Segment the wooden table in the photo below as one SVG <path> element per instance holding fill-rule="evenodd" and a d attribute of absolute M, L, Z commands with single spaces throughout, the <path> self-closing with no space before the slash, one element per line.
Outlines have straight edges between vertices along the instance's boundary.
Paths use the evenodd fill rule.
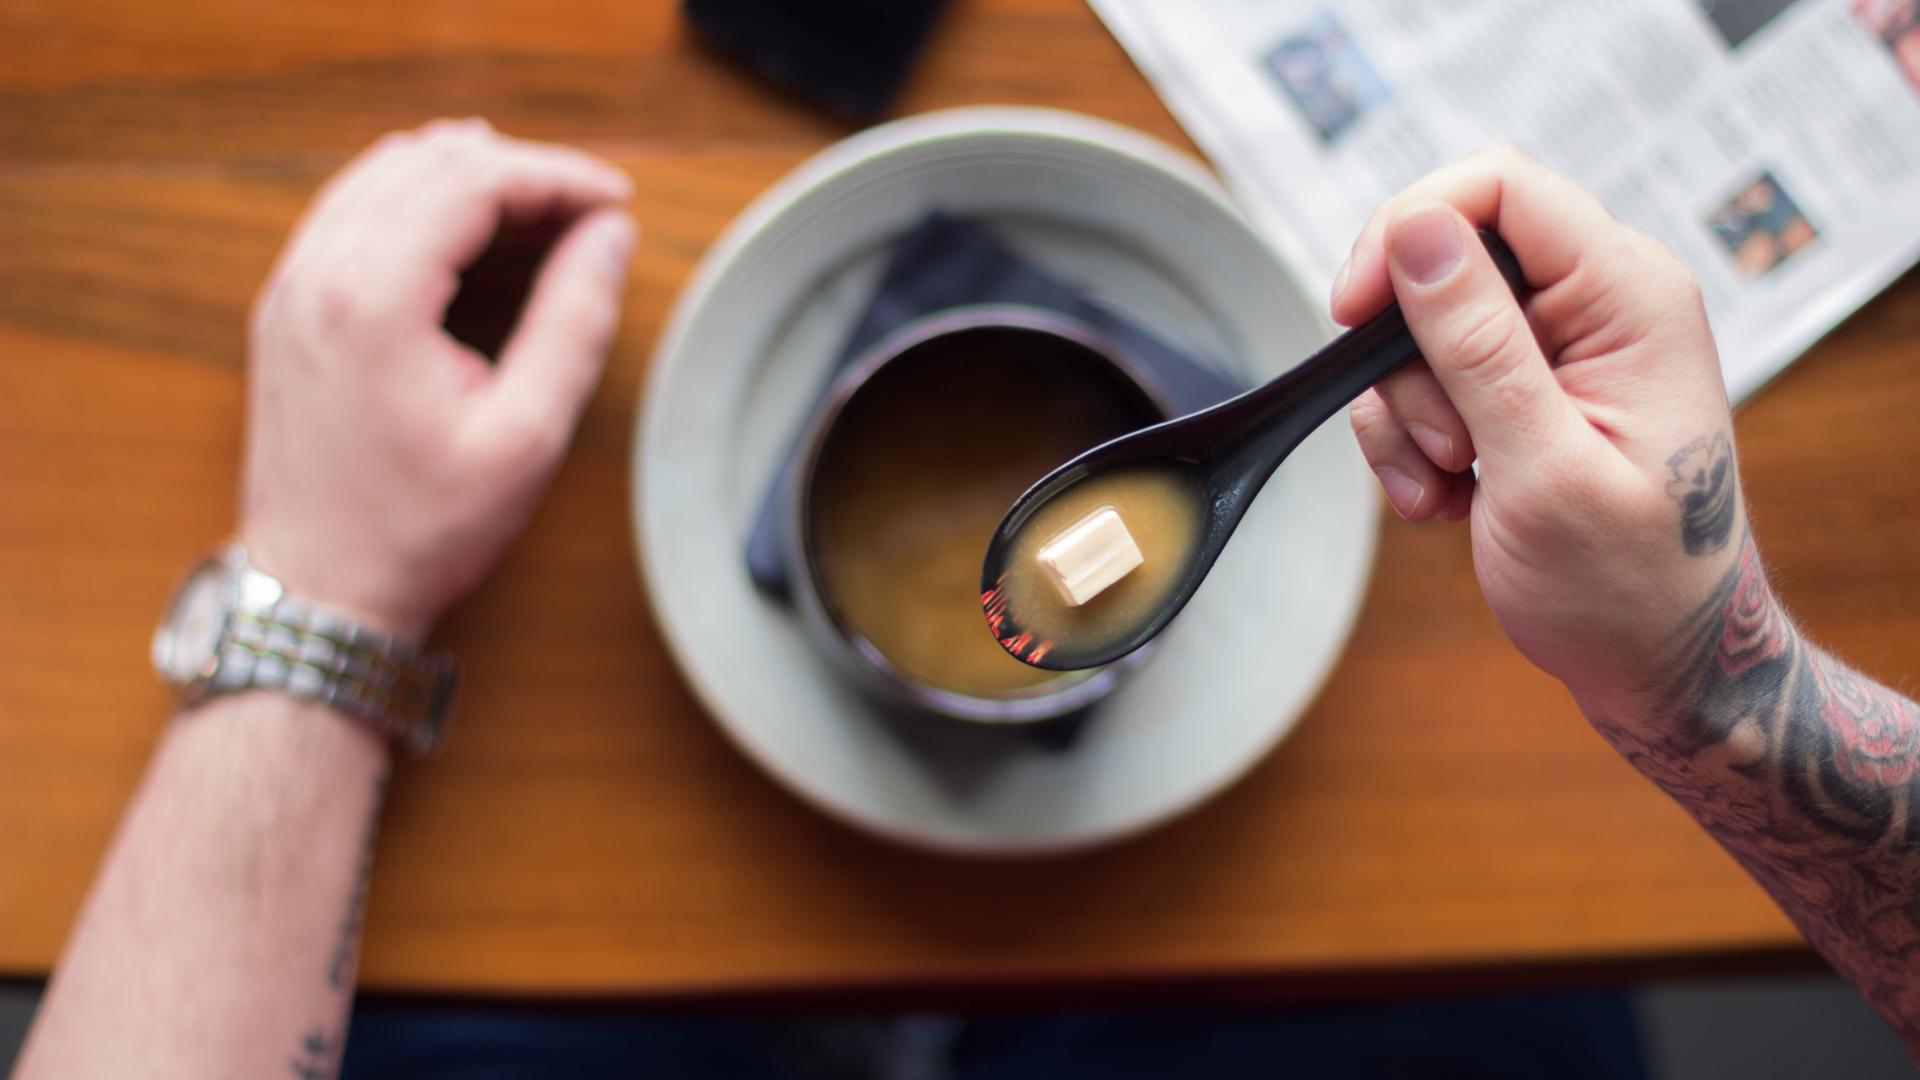
<path fill-rule="evenodd" d="M 445 632 L 472 670 L 460 726 L 444 759 L 401 773 L 384 826 L 365 946 L 364 981 L 373 989 L 651 996 L 867 987 L 1107 985 L 1191 977 L 1301 990 L 1483 971 L 1801 955 L 1791 927 L 1709 839 L 1600 744 L 1559 688 L 1510 649 L 1477 594 L 1463 530 L 1387 521 L 1367 605 L 1345 658 L 1293 738 L 1243 782 L 1193 816 L 1119 848 L 1059 861 L 1006 865 L 944 860 L 895 849 L 824 821 L 755 771 L 703 715 L 667 657 L 641 597 L 628 525 L 628 452 L 643 373 L 669 303 L 712 238 L 762 187 L 847 129 L 780 99 L 698 47 L 667 3 L 335 0 L 147 6 L 126 0 L 10 0 L 0 7 L 0 974 L 46 972 L 169 706 L 144 659 L 150 627 L 178 573 L 231 524 L 246 305 L 288 226 L 320 180 L 376 134 L 439 114 L 483 114 L 515 134 L 579 143 L 631 169 L 645 231 L 623 329 L 572 456 L 533 528 Z M 1761 394 L 1737 421 L 1753 515 L 1784 594 L 1810 631 L 1880 677 L 1910 682 L 1920 663 L 1920 278 L 1910 275 Z M 1084 110 L 1187 142 L 1082 0 L 972 0 L 951 11 L 900 111 L 996 101 Z"/>

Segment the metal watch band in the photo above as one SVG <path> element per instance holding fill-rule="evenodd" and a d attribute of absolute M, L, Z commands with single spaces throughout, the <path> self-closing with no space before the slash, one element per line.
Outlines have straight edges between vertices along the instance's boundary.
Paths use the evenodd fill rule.
<path fill-rule="evenodd" d="M 397 740 L 417 756 L 432 752 L 442 740 L 459 674 L 458 662 L 449 653 L 416 649 L 383 632 L 356 623 L 333 610 L 289 595 L 277 579 L 241 562 L 236 597 L 211 682 L 214 693 L 251 688 L 272 689 L 335 708 Z"/>

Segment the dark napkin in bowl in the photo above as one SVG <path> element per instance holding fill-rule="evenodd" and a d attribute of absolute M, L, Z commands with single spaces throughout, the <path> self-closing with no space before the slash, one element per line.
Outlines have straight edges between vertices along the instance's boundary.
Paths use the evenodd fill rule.
<path fill-rule="evenodd" d="M 899 237 L 875 295 L 849 335 L 823 385 L 877 341 L 905 325 L 930 314 L 963 305 L 1010 303 L 1045 309 L 1077 318 L 1133 355 L 1159 379 L 1179 415 L 1211 406 L 1245 389 L 1224 374 L 1200 364 L 1122 316 L 1098 304 L 1021 259 L 986 228 L 965 219 L 935 213 Z M 790 597 L 792 584 L 785 556 L 789 520 L 785 511 L 798 455 L 789 452 L 762 501 L 745 547 L 749 576 L 763 592 L 781 598 Z"/>

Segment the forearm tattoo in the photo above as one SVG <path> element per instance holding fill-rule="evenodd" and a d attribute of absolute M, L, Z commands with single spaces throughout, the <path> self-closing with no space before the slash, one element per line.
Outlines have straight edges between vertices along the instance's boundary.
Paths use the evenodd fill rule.
<path fill-rule="evenodd" d="M 329 990 L 345 998 L 351 993 L 366 905 L 379 819 L 384 802 L 388 779 L 387 771 L 383 770 L 374 778 L 371 800 L 362 837 L 358 865 L 336 933 L 336 941 L 326 969 L 326 983 Z M 288 1062 L 289 1074 L 297 1080 L 332 1080 L 338 1073 L 344 1047 L 345 1025 L 341 1019 L 338 1034 L 328 1036 L 326 1026 L 315 1026 L 303 1035 L 299 1046 Z"/>
<path fill-rule="evenodd" d="M 1686 807 L 1771 893 L 1815 946 L 1879 1008 L 1915 1053 L 1920 1053 L 1920 800 L 1920 709 L 1912 700 L 1857 674 L 1806 641 L 1773 595 L 1751 536 L 1742 530 L 1731 567 L 1675 637 L 1663 706 L 1650 722 L 1628 726 L 1599 718 L 1600 729 L 1635 765 Z M 1721 435 L 1696 441 L 1675 455 L 1669 491 L 1680 504 L 1680 543 L 1688 554 L 1707 556 L 1723 550 L 1732 534 L 1736 495 L 1729 443 Z"/>
<path fill-rule="evenodd" d="M 359 862 L 345 912 L 341 920 L 327 973 L 329 986 L 338 991 L 351 991 L 368 894 L 380 813 L 384 804 L 387 776 L 384 771 L 374 780 L 373 793 L 362 840 Z"/>
<path fill-rule="evenodd" d="M 1675 453 L 1668 461 L 1670 472 L 1667 490 L 1681 505 L 1682 515 L 1681 528 L 1683 549 L 1691 555 L 1709 554 L 1723 549 L 1732 533 L 1737 503 L 1731 444 L 1725 433 L 1717 433 L 1710 438 L 1696 439 Z"/>
<path fill-rule="evenodd" d="M 332 1080 L 338 1074 L 343 1040 L 336 1036 L 329 1036 L 324 1029 L 316 1027 L 304 1035 L 294 1055 L 288 1059 L 288 1072 L 296 1080 Z"/>

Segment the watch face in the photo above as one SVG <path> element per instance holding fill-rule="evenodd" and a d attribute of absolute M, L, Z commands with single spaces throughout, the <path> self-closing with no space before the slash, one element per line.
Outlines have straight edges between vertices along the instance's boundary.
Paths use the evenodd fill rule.
<path fill-rule="evenodd" d="M 153 662 L 161 677 L 173 686 L 184 686 L 211 672 L 214 651 L 220 641 L 230 606 L 229 571 L 223 564 L 210 561 L 195 570 L 180 587 L 164 620 L 156 632 L 153 647 Z"/>

